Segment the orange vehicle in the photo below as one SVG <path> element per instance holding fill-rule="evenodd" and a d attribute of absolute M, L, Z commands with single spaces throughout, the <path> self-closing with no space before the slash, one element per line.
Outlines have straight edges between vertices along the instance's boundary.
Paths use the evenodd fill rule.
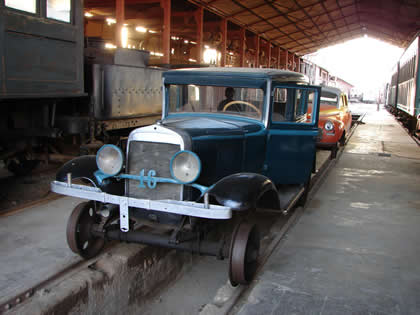
<path fill-rule="evenodd" d="M 351 113 L 348 107 L 348 102 L 347 95 L 337 88 L 331 87 L 322 87 L 321 94 L 319 120 L 318 127 L 322 129 L 322 137 L 317 143 L 317 147 L 330 149 L 332 158 L 336 157 L 337 152 L 339 145 L 344 145 L 346 135 L 348 134 L 351 127 L 352 117 Z"/>

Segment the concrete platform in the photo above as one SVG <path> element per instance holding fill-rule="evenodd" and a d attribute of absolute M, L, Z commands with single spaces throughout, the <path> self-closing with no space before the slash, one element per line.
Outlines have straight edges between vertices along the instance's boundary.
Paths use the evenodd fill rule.
<path fill-rule="evenodd" d="M 331 171 L 314 198 L 308 204 L 303 215 L 270 258 L 244 298 L 235 309 L 236 314 L 420 314 L 420 152 L 418 145 L 412 140 L 390 114 L 383 110 L 369 113 L 364 120 L 366 124 L 358 127 L 337 164 Z"/>
<path fill-rule="evenodd" d="M 67 267 L 81 260 L 79 256 L 72 253 L 69 249 L 66 242 L 66 224 L 72 210 L 80 202 L 80 199 L 66 197 L 39 206 L 35 206 L 15 214 L 0 218 L 0 251 L 3 255 L 0 255 L 0 304 L 14 296 L 63 270 Z"/>

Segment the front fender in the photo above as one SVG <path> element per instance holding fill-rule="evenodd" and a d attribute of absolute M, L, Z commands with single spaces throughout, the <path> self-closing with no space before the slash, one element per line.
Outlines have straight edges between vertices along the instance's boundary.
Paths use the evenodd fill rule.
<path fill-rule="evenodd" d="M 96 162 L 96 155 L 87 155 L 83 156 L 77 157 L 65 163 L 58 171 L 56 175 L 56 181 L 67 182 L 67 174 L 71 173 L 72 180 L 81 179 L 90 183 L 99 188 L 103 191 L 111 194 L 120 195 L 124 195 L 124 181 L 118 181 L 114 178 L 109 178 L 103 181 L 100 185 L 93 173 L 98 170 Z"/>
<path fill-rule="evenodd" d="M 209 189 L 208 192 L 209 196 L 214 197 L 220 204 L 240 211 L 252 209 L 259 207 L 275 209 L 280 209 L 280 201 L 277 190 L 273 182 L 268 178 L 262 175 L 253 173 L 238 173 L 236 174 L 230 175 L 220 180 Z"/>

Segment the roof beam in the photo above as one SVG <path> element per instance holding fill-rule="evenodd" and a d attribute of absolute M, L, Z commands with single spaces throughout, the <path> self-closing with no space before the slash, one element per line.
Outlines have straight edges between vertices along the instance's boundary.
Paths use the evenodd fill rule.
<path fill-rule="evenodd" d="M 279 8 L 277 8 L 272 5 L 273 4 L 267 1 L 269 0 L 265 0 L 265 2 L 277 12 L 282 13 L 282 12 L 277 9 Z M 295 25 L 295 27 L 302 31 L 303 34 L 313 42 L 313 40 L 309 37 L 308 36 L 305 32 L 305 31 L 301 29 L 298 25 Z M 292 22 L 292 20 L 287 16 L 284 17 L 289 21 Z M 290 35 L 289 38 L 291 38 Z"/>
<path fill-rule="evenodd" d="M 84 8 L 103 7 L 114 7 L 116 2 L 114 1 L 116 0 L 108 0 L 98 1 L 86 0 L 84 4 Z M 136 0 L 125 0 L 125 4 L 127 5 L 134 4 L 147 4 L 160 3 L 160 0 L 140 0 L 142 1 Z"/>
<path fill-rule="evenodd" d="M 321 3 L 322 6 L 326 13 L 328 17 L 328 18 L 333 25 L 337 33 L 340 34 L 340 31 L 339 33 L 338 28 L 336 24 L 334 19 L 331 16 L 324 3 Z M 340 35 L 343 36 L 343 34 Z M 340 12 L 341 14 L 341 9 Z M 337 3 L 337 0 L 336 1 Z"/>
<path fill-rule="evenodd" d="M 328 22 L 319 24 L 317 25 L 320 27 L 331 24 L 331 22 Z M 299 31 L 295 31 L 287 34 L 291 36 L 293 35 L 301 32 Z M 276 36 L 278 37 L 271 38 L 271 40 L 276 40 L 285 36 Z M 346 16 L 343 18 L 355 16 L 357 14 L 351 14 L 353 15 Z M 304 30 L 308 30 L 313 28 L 311 27 L 307 27 L 309 28 L 305 28 Z M 348 27 L 349 31 L 351 31 L 348 24 L 345 26 L 343 27 Z M 268 31 L 265 31 L 261 33 L 265 33 Z M 339 28 L 344 28 L 342 27 L 336 27 Z M 318 34 L 314 34 L 312 35 L 316 35 Z"/>
<path fill-rule="evenodd" d="M 323 32 L 321 30 L 318 26 L 314 21 L 312 17 L 308 14 L 306 10 L 299 5 L 296 1 L 297 0 L 293 0 L 296 5 L 300 8 L 301 8 L 304 13 L 310 20 L 315 27 L 316 27 L 320 34 Z M 325 7 L 322 2 L 321 4 L 324 8 L 325 11 Z M 297 24 L 296 27 L 296 28 L 300 29 L 300 26 L 299 28 Z M 327 38 L 324 35 L 325 39 Z M 304 32 L 303 29 L 302 32 Z M 304 34 L 306 35 L 305 32 Z"/>
<path fill-rule="evenodd" d="M 236 5 L 248 10 L 251 13 L 260 19 L 264 20 L 264 18 L 259 15 L 248 8 L 242 4 L 235 0 L 231 0 L 232 2 L 236 4 Z M 281 30 L 281 29 L 270 22 L 268 21 L 265 22 L 270 25 L 288 37 L 292 39 L 288 34 Z M 259 35 L 258 33 L 257 35 Z"/>
<path fill-rule="evenodd" d="M 339 41 L 344 41 L 344 39 L 340 38 L 340 35 L 334 35 L 327 40 L 329 41 L 322 41 L 318 42 L 318 46 L 320 47 L 324 46 L 328 44 L 334 44 Z M 352 35 L 358 34 L 362 35 L 362 34 L 361 30 L 355 30 L 349 33 L 349 37 L 354 36 Z M 290 47 L 287 49 L 293 50 L 301 45 L 295 45 Z M 313 47 L 317 47 L 315 46 L 310 46 Z"/>
<path fill-rule="evenodd" d="M 325 2 L 325 0 L 321 0 L 321 1 L 304 6 L 300 7 L 306 9 L 314 7 L 316 5 L 322 3 L 320 2 Z M 290 9 L 290 10 L 286 12 L 282 12 L 282 16 L 289 15 L 287 14 L 295 13 L 300 11 L 300 8 L 298 9 Z M 235 13 L 228 17 L 234 17 L 247 11 L 248 10 L 241 10 Z M 268 1 L 264 3 L 249 9 L 251 9 L 254 10 L 266 5 Z M 279 4 L 274 1 L 269 1 L 271 3 L 277 6 L 281 6 Z"/>
<path fill-rule="evenodd" d="M 313 45 L 308 48 L 310 49 L 304 48 L 295 50 L 295 52 L 301 54 L 299 53 L 306 52 L 303 54 L 307 54 L 309 52 L 315 51 L 320 48 L 324 48 L 322 47 L 326 44 L 324 43 L 317 45 Z M 353 38 L 359 37 L 362 35 L 361 32 L 359 32 L 353 31 L 354 34 L 350 35 L 347 39 L 349 40 Z M 336 40 L 334 37 L 329 41 L 333 44 L 335 44 L 339 42 L 339 40 Z M 296 47 L 300 47 L 298 46 L 294 46 L 294 47 L 290 49 L 294 49 Z M 337 35 L 336 36 L 337 38 Z"/>
<path fill-rule="evenodd" d="M 340 10 L 340 13 L 343 18 L 344 18 L 344 22 L 346 25 L 348 29 L 348 31 L 350 31 L 350 27 L 349 29 L 346 19 L 345 21 L 345 16 L 342 9 L 343 7 L 339 4 L 338 0 L 336 0 L 336 4 Z"/>
<path fill-rule="evenodd" d="M 279 27 L 286 27 L 292 25 L 296 25 L 294 24 L 304 22 L 308 20 L 309 19 L 305 18 L 303 19 L 298 20 L 294 22 L 292 22 L 287 24 L 279 25 Z M 324 11 L 323 13 L 311 16 L 314 18 L 322 16 L 326 14 Z M 355 5 L 353 4 L 349 4 L 351 5 L 343 6 L 343 8 L 345 8 L 350 7 Z M 339 10 L 340 9 L 335 9 L 328 12 L 330 12 L 331 13 Z M 273 30 L 275 28 L 272 28 L 270 29 L 263 31 L 266 32 Z M 348 17 L 355 15 L 358 15 L 356 14 L 358 13 L 347 16 Z M 244 26 L 247 26 L 248 28 L 249 24 L 248 24 Z M 264 21 L 260 21 L 258 22 L 262 22 Z"/>

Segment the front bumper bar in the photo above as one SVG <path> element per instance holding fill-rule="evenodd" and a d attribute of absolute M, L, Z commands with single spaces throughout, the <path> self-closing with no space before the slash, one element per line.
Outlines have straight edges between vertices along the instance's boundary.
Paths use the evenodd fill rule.
<path fill-rule="evenodd" d="M 113 195 L 101 191 L 100 188 L 74 184 L 69 184 L 65 182 L 53 181 L 51 184 L 51 191 L 59 194 L 97 201 L 104 203 L 108 203 L 115 204 L 120 206 L 120 222 L 121 230 L 125 232 L 129 231 L 128 218 L 128 208 L 131 207 L 146 210 L 152 210 L 175 214 L 212 219 L 229 219 L 233 216 L 231 208 L 223 206 L 199 203 L 188 201 L 166 200 L 157 200 L 139 199 L 130 197 Z"/>

